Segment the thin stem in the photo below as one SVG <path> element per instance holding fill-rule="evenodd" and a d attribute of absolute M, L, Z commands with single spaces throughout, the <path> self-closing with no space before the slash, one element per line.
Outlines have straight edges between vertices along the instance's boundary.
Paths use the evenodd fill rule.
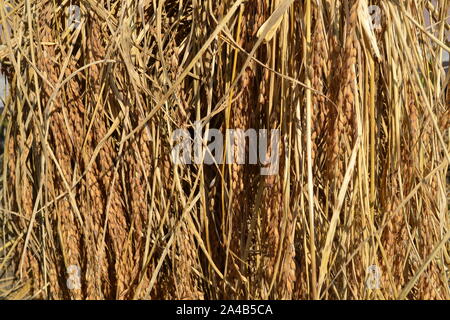
<path fill-rule="evenodd" d="M 311 90 L 307 89 L 306 92 L 306 106 L 307 128 L 306 127 L 307 140 L 306 144 L 307 150 L 307 162 L 308 180 L 309 218 L 310 240 L 311 262 L 311 268 L 312 290 L 313 299 L 318 300 L 317 286 L 316 265 L 315 231 L 314 220 L 314 198 L 312 162 L 312 97 Z M 311 81 L 308 67 L 310 66 L 311 58 L 311 0 L 306 0 L 306 7 L 305 17 L 306 25 L 306 54 L 305 58 L 307 62 L 306 78 L 305 82 L 308 88 L 311 86 Z"/>

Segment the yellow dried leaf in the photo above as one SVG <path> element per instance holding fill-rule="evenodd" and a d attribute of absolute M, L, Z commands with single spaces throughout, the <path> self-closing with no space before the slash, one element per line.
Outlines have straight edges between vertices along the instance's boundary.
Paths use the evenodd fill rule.
<path fill-rule="evenodd" d="M 294 0 L 284 0 L 277 8 L 269 18 L 260 28 L 257 34 L 258 38 L 264 38 L 264 42 L 268 42 L 273 38 L 282 22 L 285 14 L 287 10 L 290 6 Z"/>

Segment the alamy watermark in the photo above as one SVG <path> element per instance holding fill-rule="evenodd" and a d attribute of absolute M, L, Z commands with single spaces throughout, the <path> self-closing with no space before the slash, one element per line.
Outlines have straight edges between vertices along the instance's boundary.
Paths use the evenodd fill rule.
<path fill-rule="evenodd" d="M 79 6 L 77 5 L 70 5 L 67 10 L 68 10 L 67 28 L 72 30 L 76 30 L 80 28 L 82 24 L 81 15 L 81 10 Z"/>
<path fill-rule="evenodd" d="M 381 288 L 381 272 L 380 268 L 376 265 L 372 265 L 367 268 L 367 276 L 366 285 L 367 289 L 372 290 L 377 290 Z"/>
<path fill-rule="evenodd" d="M 368 7 L 369 15 L 370 15 L 372 19 L 371 22 L 371 28 L 374 30 L 380 30 L 381 28 L 381 23 L 382 11 L 380 7 L 376 5 L 371 5 Z"/>
<path fill-rule="evenodd" d="M 258 164 L 258 159 L 261 166 L 260 175 L 276 175 L 279 171 L 279 160 L 280 134 L 279 130 L 270 130 L 270 146 L 268 145 L 269 133 L 268 129 L 249 129 L 245 131 L 242 129 L 227 129 L 224 136 L 220 130 L 216 129 L 208 129 L 203 135 L 201 123 L 197 122 L 194 125 L 194 132 L 193 136 L 187 129 L 181 129 L 175 130 L 171 138 L 171 143 L 173 147 L 171 151 L 171 159 L 176 164 L 205 164 L 209 165 L 230 164 L 234 163 L 239 164 Z M 371 25 L 372 29 L 377 30 L 381 29 L 381 10 L 379 6 L 373 5 L 368 7 L 369 14 L 372 20 Z"/>
<path fill-rule="evenodd" d="M 70 265 L 67 269 L 68 279 L 67 277 L 66 284 L 68 289 L 71 290 L 80 290 L 81 288 L 81 271 L 79 267 L 75 265 Z"/>
<path fill-rule="evenodd" d="M 258 130 L 252 129 L 245 130 L 241 129 L 227 129 L 224 135 L 219 129 L 204 129 L 200 122 L 195 122 L 192 136 L 188 129 L 178 129 L 174 131 L 171 137 L 171 143 L 173 147 L 171 151 L 171 160 L 176 164 L 205 164 L 209 165 L 230 164 L 244 164 L 261 165 L 260 172 L 261 175 L 277 175 L 279 170 L 280 142 L 280 132 L 277 128 L 272 130 L 262 129 Z M 270 146 L 269 143 L 269 134 L 270 136 Z"/>

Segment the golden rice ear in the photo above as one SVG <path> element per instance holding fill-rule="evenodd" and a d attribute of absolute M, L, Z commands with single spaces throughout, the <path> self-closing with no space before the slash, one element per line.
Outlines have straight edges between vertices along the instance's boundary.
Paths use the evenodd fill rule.
<path fill-rule="evenodd" d="M 264 42 L 269 42 L 275 35 L 284 18 L 286 12 L 294 0 L 284 0 L 278 7 L 264 24 L 260 28 L 257 33 L 257 38 L 264 38 Z"/>

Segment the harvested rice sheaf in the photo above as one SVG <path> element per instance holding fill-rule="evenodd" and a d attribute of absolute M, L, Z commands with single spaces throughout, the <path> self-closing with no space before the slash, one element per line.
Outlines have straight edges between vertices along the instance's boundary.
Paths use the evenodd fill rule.
<path fill-rule="evenodd" d="M 0 9 L 0 65 L 10 84 L 1 120 L 5 141 L 0 202 L 0 281 L 11 284 L 0 289 L 0 298 L 76 299 L 449 299 L 450 225 L 448 198 L 449 77 L 438 58 L 449 44 L 444 31 L 449 29 L 450 1 L 398 1 L 334 0 L 114 1 L 76 2 L 7 0 L 9 10 Z M 245 151 L 246 163 L 203 163 L 200 152 L 183 145 L 193 161 L 183 164 L 175 162 L 171 152 L 178 142 L 172 138 L 179 128 L 186 131 L 192 140 L 206 147 L 208 129 L 217 129 L 223 134 L 224 149 L 214 150 L 226 160 L 226 147 Z M 265 144 L 226 138 L 229 129 L 279 130 L 280 143 L 258 151 L 258 163 L 249 164 L 249 150 Z M 262 176 L 263 162 L 278 151 L 278 173 Z M 381 24 L 372 29 L 366 18 L 374 12 L 382 15 L 373 20 Z M 200 123 L 203 136 L 194 135 Z"/>

